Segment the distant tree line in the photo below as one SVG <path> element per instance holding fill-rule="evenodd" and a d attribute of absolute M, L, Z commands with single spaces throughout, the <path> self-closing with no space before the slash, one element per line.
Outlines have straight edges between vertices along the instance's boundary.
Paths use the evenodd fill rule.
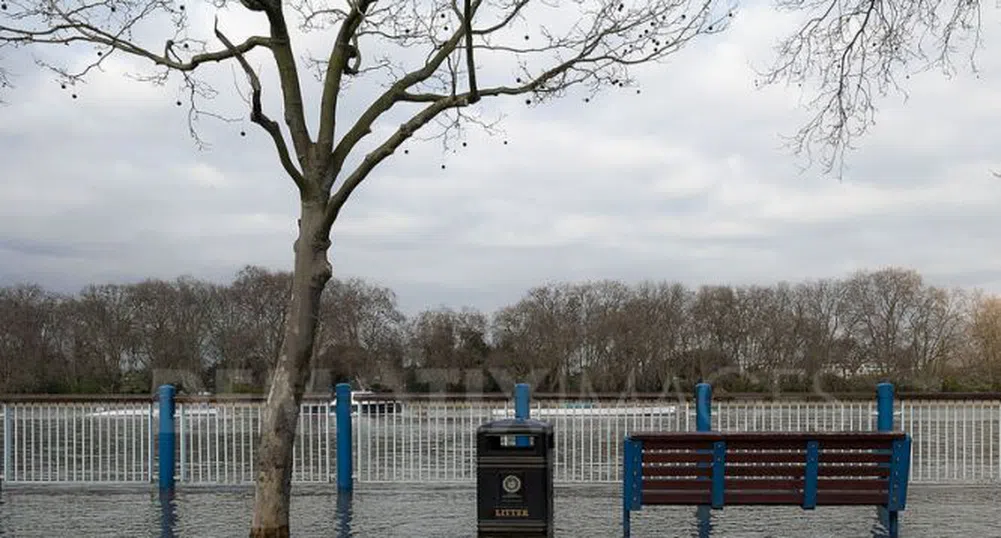
<path fill-rule="evenodd" d="M 875 380 L 890 379 L 906 391 L 1001 390 L 1001 298 L 974 291 L 949 290 L 927 285 L 916 271 L 890 268 L 856 273 L 846 278 L 767 286 L 703 286 L 693 290 L 677 283 L 651 282 L 631 286 L 611 281 L 553 284 L 531 289 L 516 303 L 489 314 L 470 309 L 435 308 L 409 318 L 399 311 L 393 291 L 357 279 L 333 281 L 324 292 L 319 335 L 313 356 L 314 390 L 325 391 L 331 383 L 346 380 L 379 389 L 415 391 L 498 390 L 506 380 L 529 380 L 536 391 L 657 392 L 706 380 L 725 392 L 822 389 L 828 391 L 870 390 Z M 33 284 L 0 288 L 0 393 L 145 393 L 161 381 L 180 383 L 188 391 L 260 392 L 280 347 L 291 274 L 247 266 L 226 286 L 188 278 L 88 286 L 75 296 L 55 294 Z"/>

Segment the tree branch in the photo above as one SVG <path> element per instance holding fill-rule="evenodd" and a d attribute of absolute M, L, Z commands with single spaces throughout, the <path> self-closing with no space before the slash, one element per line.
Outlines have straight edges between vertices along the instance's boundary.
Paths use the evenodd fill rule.
<path fill-rule="evenodd" d="M 245 54 L 259 47 L 270 48 L 271 40 L 267 37 L 253 36 L 238 45 L 223 50 L 196 54 L 186 61 L 172 58 L 168 55 L 175 43 L 171 39 L 166 42 L 163 56 L 153 53 L 123 38 L 119 35 L 109 33 L 91 25 L 80 22 L 78 23 L 56 25 L 44 30 L 33 31 L 0 25 L 0 41 L 15 44 L 66 44 L 81 41 L 102 45 L 119 50 L 128 54 L 152 61 L 154 64 L 178 71 L 189 72 L 206 63 L 219 62 L 233 58 L 238 54 Z M 77 32 L 78 35 L 61 36 L 61 32 Z"/>
<path fill-rule="evenodd" d="M 301 168 L 305 170 L 310 166 L 312 143 L 305 117 L 302 93 L 299 77 L 297 63 L 292 47 L 287 25 L 282 10 L 282 2 L 274 2 L 274 5 L 261 6 L 269 20 L 272 44 L 271 49 L 277 66 L 283 97 L 284 119 L 289 129 L 294 148 Z M 245 0 L 244 5 L 251 4 L 257 7 L 260 0 Z"/>
<path fill-rule="evenodd" d="M 648 15 L 628 14 L 621 19 L 609 21 L 600 13 L 596 13 L 593 26 L 575 38 L 552 42 L 547 50 L 572 47 L 576 49 L 573 56 L 522 85 L 514 87 L 501 86 L 485 90 L 472 87 L 470 92 L 461 95 L 432 93 L 407 93 L 408 89 L 432 77 L 457 48 L 467 34 L 467 24 L 461 24 L 446 42 L 442 43 L 424 66 L 401 77 L 366 109 L 334 149 L 322 181 L 322 191 L 329 192 L 340 173 L 341 167 L 352 150 L 370 131 L 375 121 L 398 102 L 425 102 L 433 105 L 426 110 L 437 110 L 436 105 L 453 103 L 439 110 L 465 106 L 481 96 L 517 95 L 526 93 L 555 94 L 574 84 L 590 79 L 598 80 L 600 68 L 616 65 L 627 66 L 653 61 L 679 49 L 692 37 L 700 33 L 720 32 L 731 14 L 724 15 L 718 19 L 711 18 L 707 6 L 698 10 L 698 16 L 687 19 L 682 16 L 669 42 L 661 42 L 655 39 L 648 29 L 652 22 L 663 20 L 663 13 L 655 12 Z M 654 46 L 647 51 L 622 45 L 612 46 L 607 41 L 614 36 L 622 36 L 634 31 L 642 32 L 638 38 Z M 360 181 L 357 169 L 347 180 L 332 200 L 344 200 L 356 186 L 348 186 L 353 181 Z M 482 0 L 476 0 L 471 3 L 470 19 L 475 14 Z M 519 11 L 525 4 L 519 0 L 512 11 Z M 457 73 L 452 73 L 450 85 L 454 86 Z M 448 97 L 455 97 L 460 100 L 454 103 Z M 625 84 L 615 80 L 613 84 Z M 368 156 L 379 153 L 378 149 Z M 590 66 L 590 71 L 583 67 Z"/>
<path fill-rule="evenodd" d="M 889 0 L 777 0 L 778 9 L 806 12 L 805 22 L 793 33 L 780 41 L 776 59 L 761 75 L 760 86 L 768 86 L 781 82 L 809 87 L 815 85 L 808 105 L 816 112 L 794 135 L 785 137 L 794 154 L 806 157 L 808 166 L 814 163 L 814 151 L 819 150 L 819 160 L 825 172 L 843 173 L 844 160 L 855 139 L 863 135 L 874 125 L 878 98 L 894 91 L 907 95 L 900 83 L 900 78 L 909 78 L 914 60 L 922 64 L 915 71 L 922 71 L 937 66 L 947 73 L 953 70 L 951 57 L 956 53 L 959 40 L 967 34 L 973 38 L 970 47 L 970 65 L 975 72 L 974 56 L 979 45 L 980 0 L 937 0 L 931 1 Z"/>
<path fill-rule="evenodd" d="M 323 153 L 321 161 L 322 170 L 329 168 L 335 128 L 337 104 L 341 86 L 342 77 L 350 59 L 349 51 L 352 40 L 355 36 L 364 18 L 367 9 L 374 0 L 357 0 L 353 3 L 351 11 L 341 25 L 331 51 L 325 76 L 320 111 L 320 124 L 317 143 L 317 151 Z M 359 56 L 361 51 L 356 51 Z"/>
<path fill-rule="evenodd" d="M 338 216 L 339 212 L 352 193 L 376 166 L 395 151 L 398 147 L 418 130 L 434 119 L 440 113 L 450 108 L 468 105 L 469 97 L 468 93 L 457 96 L 451 96 L 437 101 L 428 106 L 398 128 L 396 132 L 379 146 L 364 157 L 363 161 L 359 165 L 331 197 L 326 210 L 323 229 L 329 229 Z"/>
<path fill-rule="evenodd" d="M 259 78 L 242 53 L 238 52 L 230 41 L 218 27 L 218 17 L 216 17 L 214 27 L 215 35 L 229 50 L 233 51 L 234 55 L 246 74 L 252 89 L 251 121 L 259 125 L 271 136 L 283 167 L 297 186 L 301 195 L 307 194 L 307 185 L 302 173 L 295 167 L 284 139 L 279 124 L 263 113 L 261 96 L 262 90 Z"/>
<path fill-rule="evenodd" d="M 487 35 L 505 27 L 519 15 L 524 7 L 525 7 L 529 4 L 530 0 L 518 0 L 518 1 L 514 8 L 500 21 L 494 25 L 480 30 L 476 30 L 472 32 L 475 35 Z"/>
<path fill-rule="evenodd" d="M 456 95 L 408 94 L 403 92 L 393 98 L 400 100 L 405 100 L 413 102 L 430 102 L 431 104 L 398 128 L 396 132 L 374 150 L 365 156 L 362 162 L 350 175 L 331 198 L 328 204 L 325 216 L 325 227 L 332 226 L 340 210 L 353 192 L 376 166 L 395 151 L 401 144 L 412 136 L 419 129 L 431 121 L 441 113 L 449 109 L 464 107 L 473 104 L 471 92 Z M 573 58 L 547 71 L 526 85 L 518 87 L 495 87 L 482 90 L 477 93 L 483 97 L 524 94 L 534 91 L 574 67 L 581 59 Z M 586 56 L 591 50 L 587 49 L 581 52 L 581 56 Z"/>
<path fill-rule="evenodd" d="M 471 0 L 464 0 L 464 29 L 466 40 L 466 51 L 467 69 L 469 82 L 470 102 L 475 104 L 480 98 L 477 90 L 476 77 L 476 72 L 474 58 L 473 36 L 472 29 L 472 17 Z"/>
<path fill-rule="evenodd" d="M 328 193 L 339 174 L 344 161 L 356 145 L 371 132 L 371 127 L 378 117 L 393 107 L 393 105 L 400 101 L 407 89 L 431 77 L 445 61 L 456 49 L 464 34 L 464 25 L 460 26 L 448 40 L 441 45 L 431 59 L 421 68 L 406 74 L 393 84 L 365 110 L 351 128 L 341 139 L 333 150 L 323 175 L 322 190 Z M 472 5 L 472 14 L 476 11 L 482 0 L 476 0 Z"/>

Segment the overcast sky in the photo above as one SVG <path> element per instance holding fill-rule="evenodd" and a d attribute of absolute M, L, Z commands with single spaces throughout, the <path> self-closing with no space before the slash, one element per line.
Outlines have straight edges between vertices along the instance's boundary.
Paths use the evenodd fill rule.
<path fill-rule="evenodd" d="M 359 277 L 394 288 L 406 313 L 441 305 L 490 309 L 516 301 L 528 288 L 545 282 L 599 279 L 679 281 L 691 285 L 761 283 L 845 276 L 853 270 L 894 265 L 918 269 L 930 283 L 1001 291 L 1001 183 L 989 171 L 1001 168 L 1001 28 L 995 8 L 987 7 L 980 80 L 966 73 L 950 81 L 936 74 L 911 77 L 907 104 L 899 95 L 883 100 L 877 126 L 850 157 L 850 166 L 841 182 L 813 170 L 800 175 L 797 161 L 779 143 L 808 117 L 793 91 L 754 89 L 752 65 L 764 65 L 787 23 L 762 6 L 740 11 L 726 34 L 703 38 L 668 62 L 635 71 L 642 88 L 609 92 L 586 105 L 578 94 L 542 108 L 525 107 L 521 100 L 485 103 L 487 114 L 506 114 L 501 135 L 491 137 L 474 129 L 462 151 L 444 155 L 438 142 L 414 142 L 382 164 L 348 204 L 334 230 L 332 257 L 336 277 Z M 283 174 L 267 137 L 254 125 L 203 120 L 199 131 L 214 145 L 206 152 L 194 148 L 174 86 L 159 88 L 122 78 L 125 61 L 92 78 L 76 100 L 22 54 L 19 60 L 6 56 L 19 73 L 0 110 L 0 284 L 32 282 L 71 293 L 87 284 L 189 275 L 224 283 L 246 264 L 289 270 L 296 209 L 292 184 Z M 246 117 L 226 67 L 216 107 Z M 357 110 L 366 95 L 348 92 L 345 110 Z M 223 14 L 223 27 L 237 28 L 235 16 Z M 316 95 L 317 83 L 306 77 L 307 94 Z"/>

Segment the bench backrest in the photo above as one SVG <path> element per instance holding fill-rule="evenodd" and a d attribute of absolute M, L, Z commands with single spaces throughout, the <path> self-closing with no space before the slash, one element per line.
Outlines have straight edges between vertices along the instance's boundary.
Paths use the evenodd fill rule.
<path fill-rule="evenodd" d="M 910 437 L 901 432 L 749 432 L 661 433 L 634 433 L 625 440 L 624 493 L 628 510 L 637 510 L 643 505 L 710 505 L 717 508 L 727 505 L 798 505 L 808 509 L 821 505 L 880 505 L 892 510 L 904 510 L 910 463 Z"/>

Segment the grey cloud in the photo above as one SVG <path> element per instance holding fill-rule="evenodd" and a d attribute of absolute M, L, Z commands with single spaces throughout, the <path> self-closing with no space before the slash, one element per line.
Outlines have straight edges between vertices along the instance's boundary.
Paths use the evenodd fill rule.
<path fill-rule="evenodd" d="M 694 286 L 705 283 L 767 283 L 844 275 L 856 269 L 889 265 L 912 266 L 934 283 L 1001 289 L 1001 259 L 994 257 L 1001 183 L 988 176 L 1001 130 L 998 111 L 984 100 L 1001 89 L 1001 78 L 987 74 L 978 82 L 916 77 L 909 104 L 887 99 L 875 130 L 853 155 L 843 183 L 813 171 L 798 175 L 793 157 L 779 149 L 779 133 L 791 133 L 806 117 L 794 91 L 754 91 L 747 59 L 766 57 L 775 22 L 759 9 L 727 34 L 699 41 L 665 64 L 636 70 L 643 91 L 609 90 L 587 105 L 576 95 L 535 109 L 516 99 L 484 102 L 486 117 L 505 115 L 504 133 L 492 138 L 473 128 L 466 148 L 443 156 L 439 142 L 411 140 L 402 151 L 386 160 L 357 192 L 335 226 L 331 256 L 337 277 L 361 276 L 394 289 L 407 312 L 441 304 L 489 309 L 514 302 L 528 288 L 550 281 L 587 279 L 674 280 Z M 7 96 L 12 104 L 0 109 L 0 283 L 31 281 L 69 292 L 87 283 L 189 275 L 224 282 L 246 263 L 289 269 L 297 206 L 291 181 L 285 178 L 266 136 L 245 121 L 229 124 L 206 120 L 198 128 L 215 146 L 199 153 L 188 138 L 184 109 L 174 106 L 174 88 L 158 89 L 111 74 L 97 77 L 74 102 L 46 74 L 23 69 L 18 88 Z M 222 92 L 218 107 L 245 117 L 227 69 L 212 74 Z M 359 84 L 346 93 L 342 119 L 362 109 L 373 85 Z M 404 109 L 379 124 L 364 144 L 370 148 L 399 123 Z M 315 100 L 318 86 L 304 76 L 308 97 Z M 492 68 L 488 77 L 506 77 L 504 66 Z M 277 91 L 266 92 L 267 103 L 277 103 Z M 999 31 L 987 23 L 987 38 Z"/>

